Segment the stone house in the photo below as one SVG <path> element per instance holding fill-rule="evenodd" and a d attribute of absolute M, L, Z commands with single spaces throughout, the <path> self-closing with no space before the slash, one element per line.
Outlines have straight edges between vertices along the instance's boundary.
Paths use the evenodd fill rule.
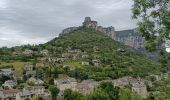
<path fill-rule="evenodd" d="M 84 54 L 83 53 L 82 58 L 88 58 L 90 56 L 86 54 Z"/>
<path fill-rule="evenodd" d="M 62 56 L 63 58 L 68 59 L 73 57 L 73 55 L 69 53 L 63 53 Z"/>
<path fill-rule="evenodd" d="M 50 62 L 64 62 L 65 60 L 65 58 L 63 57 L 51 57 L 47 60 Z"/>
<path fill-rule="evenodd" d="M 46 57 L 40 57 L 36 59 L 39 61 L 43 61 L 41 62 L 46 61 L 50 58 Z"/>
<path fill-rule="evenodd" d="M 7 82 L 6 80 L 2 86 L 5 87 L 7 87 L 11 89 L 14 88 L 12 87 L 17 85 L 17 81 L 15 80 L 7 80 Z"/>
<path fill-rule="evenodd" d="M 23 75 L 24 77 L 23 73 L 19 72 L 14 72 L 13 77 L 13 78 L 17 80 L 18 79 L 23 80 Z"/>
<path fill-rule="evenodd" d="M 86 80 L 82 81 L 82 82 L 77 84 L 76 86 L 76 90 L 74 90 L 84 95 L 87 95 L 93 93 L 95 89 L 98 85 L 98 82 L 97 82 L 93 80 Z"/>
<path fill-rule="evenodd" d="M 25 55 L 31 55 L 35 52 L 32 50 L 26 50 L 22 53 Z"/>
<path fill-rule="evenodd" d="M 37 80 L 33 77 L 32 77 L 28 79 L 27 82 L 33 83 Z"/>
<path fill-rule="evenodd" d="M 139 81 L 137 82 L 132 84 L 132 91 L 137 93 L 139 95 L 144 98 L 146 98 L 148 94 L 147 92 L 147 88 L 145 84 L 144 83 L 144 82 Z"/>
<path fill-rule="evenodd" d="M 34 94 L 39 96 L 40 95 L 44 95 L 45 94 L 45 90 L 44 86 L 32 86 L 30 87 L 26 87 L 22 90 L 27 91 L 25 90 L 29 91 Z"/>
<path fill-rule="evenodd" d="M 40 54 L 45 55 L 43 56 L 47 56 L 49 52 L 49 51 L 45 49 L 41 51 L 40 50 Z"/>
<path fill-rule="evenodd" d="M 57 86 L 60 90 L 61 93 L 65 92 L 63 91 L 67 89 L 75 90 L 75 88 L 77 84 L 77 80 L 75 78 L 67 77 L 63 79 L 60 79 L 54 80 L 54 84 L 57 85 Z"/>
<path fill-rule="evenodd" d="M 98 59 L 94 59 L 96 60 L 92 60 L 92 61 L 94 65 L 95 66 L 99 66 L 101 63 L 102 62 Z"/>
<path fill-rule="evenodd" d="M 84 62 L 86 61 L 82 62 L 82 65 L 85 66 L 89 65 L 89 62 Z"/>
<path fill-rule="evenodd" d="M 127 85 L 129 85 L 135 83 L 139 81 L 141 82 L 145 82 L 146 81 L 140 78 L 134 78 L 130 76 L 124 76 L 124 77 L 117 79 L 113 80 L 114 87 L 115 86 L 122 88 Z"/>
<path fill-rule="evenodd" d="M 33 69 L 33 65 L 29 64 L 25 64 L 27 65 L 24 65 L 24 70 L 27 71 L 32 71 Z"/>
<path fill-rule="evenodd" d="M 12 69 L 10 68 L 6 69 L 0 69 L 0 75 L 3 75 L 8 76 L 12 74 Z"/>
<path fill-rule="evenodd" d="M 30 76 L 35 77 L 36 75 L 36 71 L 27 71 L 25 75 L 28 76 Z"/>
<path fill-rule="evenodd" d="M 113 81 L 114 86 L 121 87 L 121 88 L 125 86 L 130 84 L 129 77 L 127 76 L 125 77 L 124 77 L 114 80 Z"/>
<path fill-rule="evenodd" d="M 15 89 L 12 89 L 8 90 L 0 90 L 0 100 L 17 100 L 15 99 L 17 94 L 21 92 L 21 90 Z"/>
<path fill-rule="evenodd" d="M 43 81 L 39 79 L 35 79 L 34 77 L 30 77 L 32 78 L 29 78 L 27 82 L 29 83 L 33 83 L 34 85 L 41 86 L 44 84 L 44 81 Z"/>
<path fill-rule="evenodd" d="M 45 64 L 43 63 L 36 63 L 36 67 L 45 67 Z"/>
<path fill-rule="evenodd" d="M 79 49 L 76 49 L 72 50 L 68 50 L 68 53 L 75 54 L 75 53 L 79 53 L 83 52 Z"/>
<path fill-rule="evenodd" d="M 34 85 L 36 85 L 40 86 L 44 84 L 44 81 L 43 81 L 39 79 L 37 79 L 34 83 Z"/>

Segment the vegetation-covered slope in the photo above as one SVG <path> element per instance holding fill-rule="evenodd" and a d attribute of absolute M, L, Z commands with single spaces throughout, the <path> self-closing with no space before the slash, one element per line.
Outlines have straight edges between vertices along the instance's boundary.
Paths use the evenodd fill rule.
<path fill-rule="evenodd" d="M 128 47 L 115 41 L 101 33 L 97 31 L 89 29 L 83 28 L 81 28 L 71 33 L 63 35 L 41 46 L 45 49 L 49 49 L 51 53 L 51 55 L 59 56 L 63 53 L 67 52 L 70 48 L 71 50 L 78 49 L 79 49 L 84 52 L 86 52 L 90 56 L 86 59 L 80 59 L 75 61 L 71 61 L 71 63 L 79 63 L 83 61 L 87 61 L 91 62 L 94 59 L 98 59 L 101 61 L 101 65 L 96 67 L 92 65 L 91 66 L 79 67 L 80 73 L 82 70 L 83 75 L 87 75 L 88 77 L 98 79 L 106 77 L 116 78 L 122 76 L 126 75 L 139 76 L 145 76 L 149 74 L 156 73 L 158 73 L 161 69 L 161 67 L 159 63 L 150 60 L 145 58 L 144 56 L 133 53 L 131 48 Z"/>

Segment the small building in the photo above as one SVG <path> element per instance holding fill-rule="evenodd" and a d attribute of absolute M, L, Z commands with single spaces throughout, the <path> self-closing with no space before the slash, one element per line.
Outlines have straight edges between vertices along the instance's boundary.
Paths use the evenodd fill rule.
<path fill-rule="evenodd" d="M 24 65 L 24 70 L 27 71 L 32 71 L 33 69 L 33 65 L 29 64 L 25 64 L 27 65 Z"/>
<path fill-rule="evenodd" d="M 139 81 L 137 82 L 132 84 L 132 91 L 137 93 L 139 95 L 144 98 L 146 98 L 148 94 L 147 92 L 147 88 L 145 84 L 144 83 L 144 82 Z"/>
<path fill-rule="evenodd" d="M 94 65 L 95 66 L 99 66 L 101 63 L 99 59 L 96 59 L 92 61 Z"/>
<path fill-rule="evenodd" d="M 62 56 L 63 58 L 68 59 L 73 57 L 73 55 L 69 53 L 63 53 Z"/>
<path fill-rule="evenodd" d="M 36 75 L 36 71 L 27 71 L 25 75 L 28 76 L 30 76 L 35 77 Z"/>
<path fill-rule="evenodd" d="M 24 90 L 14 89 L 11 89 L 7 90 L 0 90 L 0 100 L 25 100 L 27 98 L 32 98 L 34 94 L 35 93 L 33 93 L 30 91 Z"/>
<path fill-rule="evenodd" d="M 35 52 L 32 50 L 26 50 L 22 53 L 25 55 L 31 55 Z"/>
<path fill-rule="evenodd" d="M 45 64 L 43 63 L 36 63 L 36 67 L 45 67 Z"/>
<path fill-rule="evenodd" d="M 45 49 L 41 51 L 40 50 L 40 54 L 45 55 L 43 56 L 47 56 L 49 52 L 49 51 Z"/>
<path fill-rule="evenodd" d="M 82 82 L 77 84 L 76 87 L 76 91 L 84 95 L 87 95 L 93 93 L 95 89 L 98 85 L 98 82 L 97 82 L 93 80 L 86 80 L 82 81 Z"/>
<path fill-rule="evenodd" d="M 85 66 L 89 65 L 89 62 L 84 62 L 86 61 L 82 62 L 82 65 Z"/>
<path fill-rule="evenodd" d="M 130 84 L 130 81 L 128 76 L 123 77 L 118 79 L 113 80 L 113 82 L 114 86 L 121 87 L 121 88 L 125 86 Z"/>
<path fill-rule="evenodd" d="M 12 74 L 12 69 L 10 68 L 6 69 L 0 69 L 0 75 L 3 75 L 8 76 Z"/>
<path fill-rule="evenodd" d="M 57 85 L 57 86 L 60 90 L 61 93 L 65 92 L 63 91 L 67 89 L 75 90 L 75 88 L 77 84 L 77 80 L 75 78 L 67 77 L 63 79 L 60 79 L 54 80 L 54 84 Z"/>
<path fill-rule="evenodd" d="M 34 83 L 34 85 L 36 85 L 40 86 L 44 84 L 44 81 L 43 81 L 39 79 L 37 79 Z"/>
<path fill-rule="evenodd" d="M 23 80 L 23 75 L 24 77 L 23 73 L 19 72 L 14 72 L 13 77 L 14 79 L 19 80 L 17 79 Z"/>
<path fill-rule="evenodd" d="M 21 92 L 21 90 L 15 89 L 10 89 L 8 90 L 0 90 L 0 100 L 15 100 L 16 99 L 16 95 Z"/>
<path fill-rule="evenodd" d="M 5 87 L 7 87 L 11 89 L 13 89 L 11 88 L 17 85 L 17 81 L 15 80 L 7 80 L 7 82 L 6 80 L 2 86 Z"/>
<path fill-rule="evenodd" d="M 27 82 L 29 83 L 33 83 L 34 84 L 36 80 L 34 77 L 32 77 L 28 79 Z"/>
<path fill-rule="evenodd" d="M 72 50 L 68 50 L 68 53 L 75 54 L 75 53 L 79 53 L 83 52 L 79 49 L 76 49 Z"/>
<path fill-rule="evenodd" d="M 82 58 L 88 58 L 90 56 L 86 54 L 84 54 L 83 53 Z"/>
<path fill-rule="evenodd" d="M 25 91 L 26 91 L 26 90 L 31 92 L 32 93 L 36 95 L 44 95 L 45 91 L 45 87 L 43 86 L 32 86 L 30 87 L 26 87 L 22 90 Z"/>

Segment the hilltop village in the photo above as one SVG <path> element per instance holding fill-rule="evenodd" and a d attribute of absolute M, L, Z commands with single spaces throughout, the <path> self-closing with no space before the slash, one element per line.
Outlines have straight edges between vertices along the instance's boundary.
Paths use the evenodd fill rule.
<path fill-rule="evenodd" d="M 134 31 L 127 31 L 123 33 L 115 31 L 114 27 L 110 27 L 106 28 L 99 26 L 96 21 L 92 21 L 90 17 L 86 17 L 81 28 L 77 27 L 73 27 L 63 30 L 59 37 L 52 40 L 44 44 L 41 44 L 37 46 L 31 46 L 29 45 L 10 48 L 4 48 L 0 49 L 0 100 L 80 100 L 81 97 L 84 100 L 99 100 L 95 98 L 103 98 L 99 93 L 103 94 L 105 98 L 113 98 L 105 100 L 112 100 L 114 97 L 117 100 L 126 100 L 122 97 L 134 98 L 134 100 L 145 100 L 150 97 L 154 97 L 163 92 L 166 96 L 165 88 L 161 88 L 162 84 L 162 80 L 169 79 L 169 72 L 158 63 L 150 60 L 146 58 L 141 55 L 137 55 L 127 48 L 130 47 L 137 48 L 143 48 L 144 42 L 143 38 Z M 71 98 L 73 95 L 73 99 L 65 99 L 67 98 Z M 124 43 L 125 45 L 121 44 Z"/>

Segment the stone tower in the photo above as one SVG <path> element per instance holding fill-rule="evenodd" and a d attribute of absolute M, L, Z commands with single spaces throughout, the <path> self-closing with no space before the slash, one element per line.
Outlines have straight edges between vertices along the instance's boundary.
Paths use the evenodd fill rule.
<path fill-rule="evenodd" d="M 83 23 L 83 27 L 84 26 L 88 28 L 97 29 L 97 23 L 98 25 L 97 21 L 92 21 L 90 17 L 86 17 Z"/>
<path fill-rule="evenodd" d="M 91 18 L 89 17 L 85 17 L 84 23 L 85 22 L 91 22 Z"/>

